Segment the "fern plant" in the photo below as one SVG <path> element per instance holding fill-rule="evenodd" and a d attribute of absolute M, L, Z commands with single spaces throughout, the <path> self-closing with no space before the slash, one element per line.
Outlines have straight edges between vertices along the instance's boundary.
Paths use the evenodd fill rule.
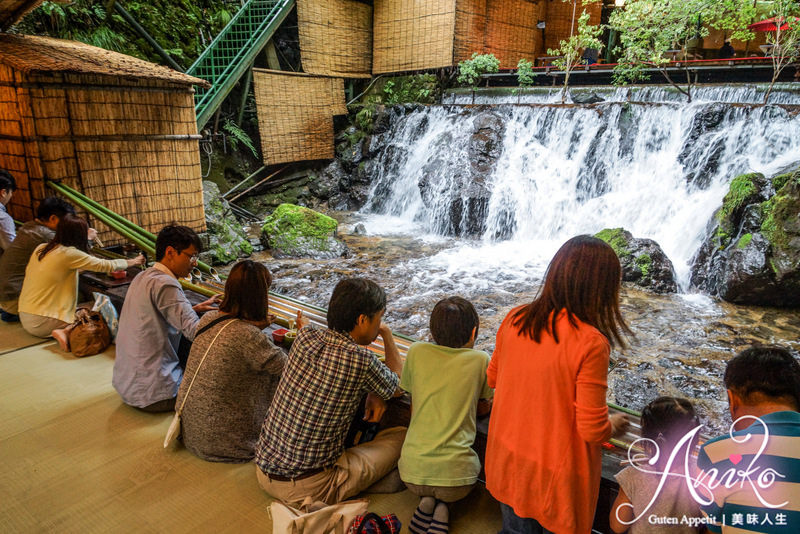
<path fill-rule="evenodd" d="M 247 147 L 252 153 L 254 157 L 258 158 L 259 156 L 252 139 L 239 125 L 227 118 L 223 126 L 223 130 L 229 134 L 229 140 L 233 149 L 238 150 L 240 143 Z"/>

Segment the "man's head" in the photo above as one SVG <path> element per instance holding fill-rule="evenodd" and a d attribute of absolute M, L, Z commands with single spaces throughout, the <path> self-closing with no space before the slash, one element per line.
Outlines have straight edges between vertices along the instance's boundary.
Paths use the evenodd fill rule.
<path fill-rule="evenodd" d="M 14 177 L 7 171 L 0 169 L 0 204 L 7 205 L 10 201 L 13 193 L 17 187 Z"/>
<path fill-rule="evenodd" d="M 728 362 L 724 377 L 724 383 L 728 393 L 731 413 L 734 419 L 746 414 L 757 415 L 786 410 L 800 411 L 800 365 L 787 349 L 776 346 L 755 346 L 741 352 Z"/>
<path fill-rule="evenodd" d="M 55 197 L 47 197 L 38 205 L 36 213 L 36 219 L 41 223 L 51 229 L 56 231 L 59 220 L 68 214 L 75 215 L 75 210 L 73 206 L 61 198 Z"/>
<path fill-rule="evenodd" d="M 377 337 L 386 304 L 386 294 L 375 282 L 361 278 L 342 279 L 335 287 L 328 306 L 327 319 L 328 327 L 332 330 L 344 333 L 349 333 L 358 344 L 367 345 Z"/>
<path fill-rule="evenodd" d="M 171 225 L 163 228 L 159 233 L 156 240 L 156 260 L 166 266 L 179 278 L 185 277 L 190 274 L 197 262 L 199 254 L 202 250 L 202 245 L 198 236 L 193 230 L 185 226 Z"/>
<path fill-rule="evenodd" d="M 430 318 L 429 327 L 434 341 L 439 345 L 454 348 L 460 348 L 473 345 L 477 334 L 479 323 L 478 315 L 473 305 L 464 298 L 456 296 L 440 300 L 434 307 Z"/>

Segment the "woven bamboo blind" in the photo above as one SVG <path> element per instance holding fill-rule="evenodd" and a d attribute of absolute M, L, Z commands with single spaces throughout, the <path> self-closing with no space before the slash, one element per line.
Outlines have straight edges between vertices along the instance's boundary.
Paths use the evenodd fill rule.
<path fill-rule="evenodd" d="M 500 61 L 500 68 L 516 68 L 518 62 L 522 57 L 533 61 L 535 57 L 541 55 L 542 47 L 542 39 L 541 30 L 536 28 L 536 24 L 541 18 L 541 10 L 544 6 L 543 2 L 536 2 L 529 0 L 491 0 L 487 2 L 486 53 L 493 53 Z"/>
<path fill-rule="evenodd" d="M 343 77 L 370 77 L 372 65 L 372 6 L 351 0 L 298 0 L 297 5 L 299 39 L 303 69 L 305 73 Z"/>
<path fill-rule="evenodd" d="M 574 15 L 575 19 L 573 30 L 573 1 L 551 0 L 547 0 L 545 37 L 544 50 L 558 48 L 561 40 L 567 40 L 570 36 L 572 31 L 577 31 L 577 19 L 585 9 L 590 15 L 589 25 L 596 25 L 600 23 L 602 4 L 598 2 L 586 5 L 582 4 L 580 0 L 575 0 Z"/>
<path fill-rule="evenodd" d="M 375 0 L 374 5 L 373 36 L 373 74 L 445 67 L 453 65 L 453 56 L 456 4 L 455 0 Z"/>
<path fill-rule="evenodd" d="M 485 43 L 487 24 L 487 0 L 458 0 L 456 4 L 456 11 L 454 41 L 454 64 L 469 58 L 475 53 L 485 53 Z"/>
<path fill-rule="evenodd" d="M 265 164 L 324 159 L 332 159 L 334 155 L 334 141 L 333 116 L 347 113 L 345 104 L 343 79 L 254 69 L 254 85 L 263 158 Z"/>
<path fill-rule="evenodd" d="M 20 187 L 12 199 L 10 211 L 17 219 L 30 220 L 40 199 L 55 193 L 44 185 L 44 179 L 60 180 L 152 232 L 172 222 L 179 222 L 199 231 L 205 230 L 201 175 L 193 97 L 190 84 L 169 83 L 142 75 L 139 79 L 88 73 L 21 71 L 7 63 L 20 64 L 19 55 L 7 62 L 6 49 L 0 46 L 0 167 L 10 169 Z M 90 221 L 97 227 L 104 242 L 114 244 L 124 240 L 96 221 Z"/>

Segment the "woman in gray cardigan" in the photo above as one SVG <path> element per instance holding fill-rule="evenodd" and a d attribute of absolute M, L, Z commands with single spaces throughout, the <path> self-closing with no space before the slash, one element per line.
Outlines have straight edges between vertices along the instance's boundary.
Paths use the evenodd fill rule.
<path fill-rule="evenodd" d="M 270 404 L 287 359 L 286 354 L 274 345 L 269 336 L 262 331 L 274 318 L 268 315 L 268 291 L 273 278 L 265 265 L 245 259 L 234 266 L 225 286 L 225 295 L 218 311 L 208 312 L 200 320 L 176 401 L 176 409 L 183 405 L 181 418 L 183 442 L 188 449 L 203 460 L 223 462 L 246 462 L 254 458 L 254 450 L 264 418 Z"/>

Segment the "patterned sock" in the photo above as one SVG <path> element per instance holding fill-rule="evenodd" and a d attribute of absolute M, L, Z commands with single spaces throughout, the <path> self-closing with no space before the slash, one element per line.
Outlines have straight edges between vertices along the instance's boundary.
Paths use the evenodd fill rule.
<path fill-rule="evenodd" d="M 427 530 L 427 534 L 447 534 L 449 531 L 449 510 L 446 503 L 441 501 L 436 504 L 430 525 Z"/>
<path fill-rule="evenodd" d="M 434 507 L 436 500 L 432 497 L 422 497 L 418 506 L 415 511 L 409 524 L 409 532 L 413 534 L 426 534 L 428 528 L 432 520 Z"/>

